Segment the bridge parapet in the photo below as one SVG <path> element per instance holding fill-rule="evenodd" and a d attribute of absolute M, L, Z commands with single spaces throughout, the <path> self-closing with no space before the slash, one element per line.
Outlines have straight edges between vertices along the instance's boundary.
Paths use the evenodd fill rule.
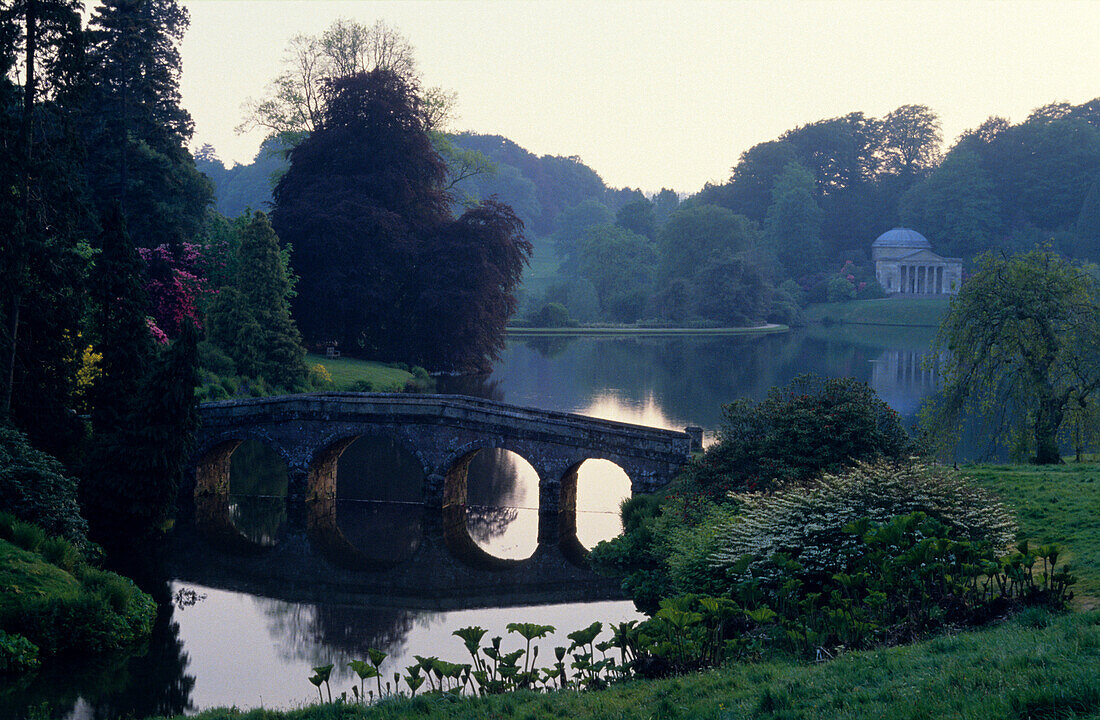
<path fill-rule="evenodd" d="M 691 438 L 687 433 L 567 413 L 530 408 L 461 395 L 430 395 L 375 393 L 316 393 L 203 403 L 200 407 L 204 434 L 218 429 L 299 421 L 358 422 L 372 424 L 431 425 L 454 427 L 476 432 L 490 432 L 528 439 L 542 439 L 554 443 L 636 457 L 682 463 L 690 454 Z"/>

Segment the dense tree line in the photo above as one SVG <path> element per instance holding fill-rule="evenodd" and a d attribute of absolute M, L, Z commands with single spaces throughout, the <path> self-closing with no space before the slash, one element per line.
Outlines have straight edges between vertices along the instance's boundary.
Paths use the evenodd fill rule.
<path fill-rule="evenodd" d="M 169 286 L 186 242 L 198 234 L 211 193 L 209 182 L 196 170 L 186 146 L 191 134 L 191 119 L 179 105 L 179 41 L 187 25 L 187 13 L 171 0 L 111 0 L 98 5 L 83 28 L 80 3 L 69 0 L 24 0 L 6 5 L 0 16 L 0 139 L 2 145 L 3 219 L 3 295 L 4 418 L 24 430 L 35 445 L 59 456 L 80 478 L 80 498 L 93 538 L 108 543 L 156 532 L 169 512 L 194 425 L 195 324 L 172 326 L 173 343 L 159 326 L 149 290 Z M 80 404 L 91 413 L 91 435 L 74 413 Z M 157 248 L 156 261 L 143 259 L 140 248 Z M 156 277 L 161 261 L 167 277 Z"/>

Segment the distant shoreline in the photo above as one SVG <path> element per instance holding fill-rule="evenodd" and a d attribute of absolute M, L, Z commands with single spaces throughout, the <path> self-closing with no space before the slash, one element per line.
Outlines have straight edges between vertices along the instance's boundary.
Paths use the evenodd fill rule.
<path fill-rule="evenodd" d="M 548 336 L 641 335 L 658 336 L 681 335 L 745 335 L 781 333 L 789 331 L 789 326 L 778 324 L 767 324 L 762 326 L 752 327 L 718 328 L 655 328 L 610 326 L 604 327 L 562 327 L 558 328 L 508 327 L 505 332 L 511 337 L 534 336 Z"/>

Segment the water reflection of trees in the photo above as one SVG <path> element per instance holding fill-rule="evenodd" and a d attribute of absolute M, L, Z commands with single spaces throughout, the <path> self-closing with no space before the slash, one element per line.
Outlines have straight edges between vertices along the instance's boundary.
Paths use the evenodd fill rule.
<path fill-rule="evenodd" d="M 331 603 L 305 604 L 256 597 L 254 601 L 266 617 L 270 636 L 277 639 L 278 655 L 287 660 L 303 660 L 315 665 L 334 663 L 343 668 L 349 660 L 366 658 L 368 648 L 380 649 L 393 656 L 404 652 L 408 636 L 422 618 L 428 616 L 426 612 L 384 606 L 346 605 Z"/>
<path fill-rule="evenodd" d="M 245 440 L 233 453 L 231 459 L 229 489 L 229 517 L 234 526 L 251 542 L 264 546 L 270 546 L 275 544 L 287 519 L 285 502 L 288 484 L 288 473 L 285 461 L 276 451 L 256 439 Z"/>
<path fill-rule="evenodd" d="M 712 430 L 721 423 L 721 405 L 742 397 L 763 398 L 771 387 L 787 383 L 797 375 L 809 372 L 831 377 L 851 377 L 870 382 L 873 360 L 891 346 L 915 350 L 927 349 L 931 330 L 920 328 L 893 329 L 836 327 L 807 329 L 780 334 L 740 336 L 602 337 L 553 338 L 566 344 L 550 358 L 537 341 L 541 338 L 512 339 L 492 377 L 498 380 L 507 401 L 537 404 L 550 409 L 573 410 L 589 406 L 593 397 L 613 392 L 624 398 L 656 398 L 664 415 L 678 426 L 696 424 Z"/>
<path fill-rule="evenodd" d="M 519 515 L 518 508 L 527 506 L 529 491 L 533 489 L 537 503 L 538 479 L 525 460 L 513 453 L 497 449 L 489 449 L 478 452 L 468 466 L 466 527 L 471 536 L 477 543 L 491 548 L 492 540 L 502 536 Z M 526 477 L 526 483 L 521 479 L 521 471 Z"/>

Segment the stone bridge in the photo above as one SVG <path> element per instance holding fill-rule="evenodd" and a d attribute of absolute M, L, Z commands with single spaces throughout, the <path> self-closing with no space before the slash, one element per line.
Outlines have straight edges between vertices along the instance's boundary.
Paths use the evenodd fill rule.
<path fill-rule="evenodd" d="M 467 467 L 480 449 L 497 448 L 512 451 L 530 463 L 539 476 L 538 529 L 539 556 L 551 551 L 578 566 L 585 552 L 576 538 L 577 469 L 587 459 L 605 459 L 617 464 L 630 478 L 632 493 L 650 493 L 670 481 L 700 438 L 693 434 L 510 405 L 466 396 L 365 393 L 323 393 L 204 403 L 190 483 L 182 488 L 181 506 L 205 533 L 239 541 L 227 512 L 231 453 L 245 440 L 258 440 L 282 456 L 288 469 L 287 538 L 326 558 L 344 558 L 336 564 L 360 570 L 379 569 L 376 562 L 365 561 L 346 540 L 335 523 L 337 464 L 341 454 L 360 436 L 381 436 L 394 442 L 419 462 L 423 470 L 421 501 L 429 537 L 436 528 L 440 547 L 467 567 L 496 570 L 524 563 L 496 558 L 477 547 L 465 529 Z"/>

